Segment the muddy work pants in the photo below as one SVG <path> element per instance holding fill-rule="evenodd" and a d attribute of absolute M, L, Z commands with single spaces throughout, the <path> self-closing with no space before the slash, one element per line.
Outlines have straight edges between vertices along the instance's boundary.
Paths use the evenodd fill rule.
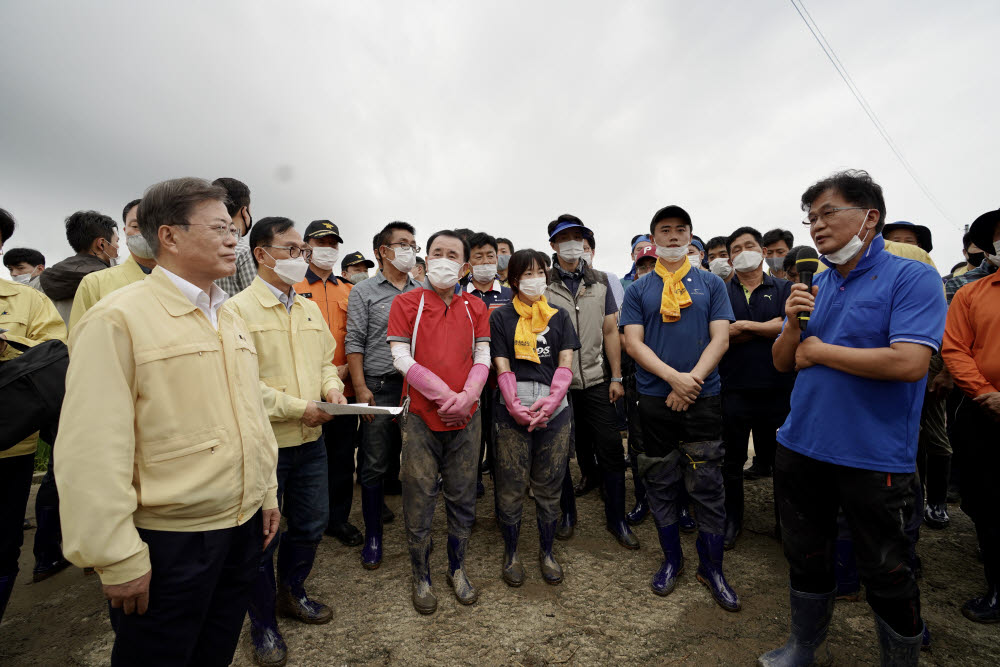
<path fill-rule="evenodd" d="M 722 417 L 720 396 L 700 397 L 685 411 L 674 411 L 666 406 L 664 397 L 642 395 L 638 401 L 644 434 L 644 452 L 638 456 L 638 466 L 646 486 L 646 495 L 657 526 L 664 527 L 677 523 L 680 507 L 679 499 L 683 485 L 695 506 L 699 527 L 702 532 L 721 535 L 725 529 L 725 494 L 722 470 L 724 451 L 722 436 Z"/>
<path fill-rule="evenodd" d="M 437 475 L 442 477 L 447 516 L 448 534 L 465 540 L 470 536 L 475 517 L 476 487 L 481 439 L 481 419 L 478 409 L 464 429 L 452 431 L 432 431 L 418 415 L 411 413 L 406 415 L 402 433 L 402 494 L 404 521 L 409 545 L 419 545 L 429 537 L 438 493 Z"/>

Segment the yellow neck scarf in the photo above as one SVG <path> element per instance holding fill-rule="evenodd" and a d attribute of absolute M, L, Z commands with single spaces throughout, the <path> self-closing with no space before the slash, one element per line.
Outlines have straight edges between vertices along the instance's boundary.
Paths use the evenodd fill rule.
<path fill-rule="evenodd" d="M 523 303 L 519 296 L 515 296 L 512 302 L 516 312 L 520 317 L 515 329 L 514 342 L 515 358 L 540 363 L 537 351 L 537 334 L 541 333 L 548 325 L 550 318 L 557 312 L 556 308 L 548 305 L 544 295 L 531 305 Z"/>
<path fill-rule="evenodd" d="M 655 273 L 663 279 L 663 287 L 660 310 L 663 322 L 674 322 L 679 320 L 681 316 L 681 309 L 691 305 L 692 300 L 683 283 L 683 279 L 692 267 L 690 263 L 686 257 L 684 263 L 676 272 L 670 273 L 658 260 L 655 265 Z"/>

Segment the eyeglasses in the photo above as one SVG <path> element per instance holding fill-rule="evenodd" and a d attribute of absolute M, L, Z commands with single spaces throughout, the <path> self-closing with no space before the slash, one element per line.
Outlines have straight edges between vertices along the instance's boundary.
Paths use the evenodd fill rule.
<path fill-rule="evenodd" d="M 410 244 L 403 242 L 398 242 L 396 243 L 386 244 L 386 247 L 393 248 L 399 246 L 400 248 L 407 247 L 411 248 L 415 253 L 419 253 L 421 250 L 421 246 L 414 244 Z"/>
<path fill-rule="evenodd" d="M 824 223 L 828 223 L 835 212 L 849 210 L 871 210 L 864 207 L 839 207 L 826 209 L 817 214 L 810 214 L 807 218 L 802 221 L 802 225 L 810 226 L 815 225 L 817 222 L 821 217 Z"/>
<path fill-rule="evenodd" d="M 297 246 L 261 246 L 261 247 L 286 250 L 289 254 L 290 258 L 295 259 L 301 256 L 307 261 L 311 260 L 313 253 L 313 249 L 303 249 Z"/>
<path fill-rule="evenodd" d="M 216 224 L 215 225 L 204 223 L 189 223 L 187 225 L 205 226 L 216 233 L 220 239 L 224 239 L 228 233 L 228 235 L 234 238 L 239 238 L 239 230 L 234 225 Z"/>

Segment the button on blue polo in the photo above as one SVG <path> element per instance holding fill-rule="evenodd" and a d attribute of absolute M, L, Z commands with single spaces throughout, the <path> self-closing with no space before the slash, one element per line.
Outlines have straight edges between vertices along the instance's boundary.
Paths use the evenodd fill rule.
<path fill-rule="evenodd" d="M 895 382 L 867 379 L 823 366 L 813 366 L 798 372 L 792 395 L 790 414 L 776 436 L 781 445 L 812 458 L 835 464 L 883 472 L 913 473 L 926 378 L 913 382 Z M 932 267 L 916 261 L 898 257 L 885 251 L 881 234 L 875 238 L 856 268 L 844 279 L 830 263 L 822 259 L 831 269 L 814 277 L 818 297 L 805 336 L 816 336 L 826 343 L 855 348 L 883 348 L 897 342 L 917 343 L 938 350 L 945 325 L 946 305 L 939 277 Z"/>

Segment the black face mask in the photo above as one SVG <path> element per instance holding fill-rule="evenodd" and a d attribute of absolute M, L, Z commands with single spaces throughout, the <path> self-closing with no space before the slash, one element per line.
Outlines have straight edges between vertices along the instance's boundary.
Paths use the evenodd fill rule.
<path fill-rule="evenodd" d="M 249 221 L 247 222 L 244 234 L 245 237 L 249 232 L 251 228 L 253 223 L 252 216 L 249 211 L 249 209 L 246 209 L 246 215 Z"/>
<path fill-rule="evenodd" d="M 969 265 L 978 267 L 982 263 L 985 258 L 985 252 L 975 252 L 968 254 L 968 260 Z"/>

